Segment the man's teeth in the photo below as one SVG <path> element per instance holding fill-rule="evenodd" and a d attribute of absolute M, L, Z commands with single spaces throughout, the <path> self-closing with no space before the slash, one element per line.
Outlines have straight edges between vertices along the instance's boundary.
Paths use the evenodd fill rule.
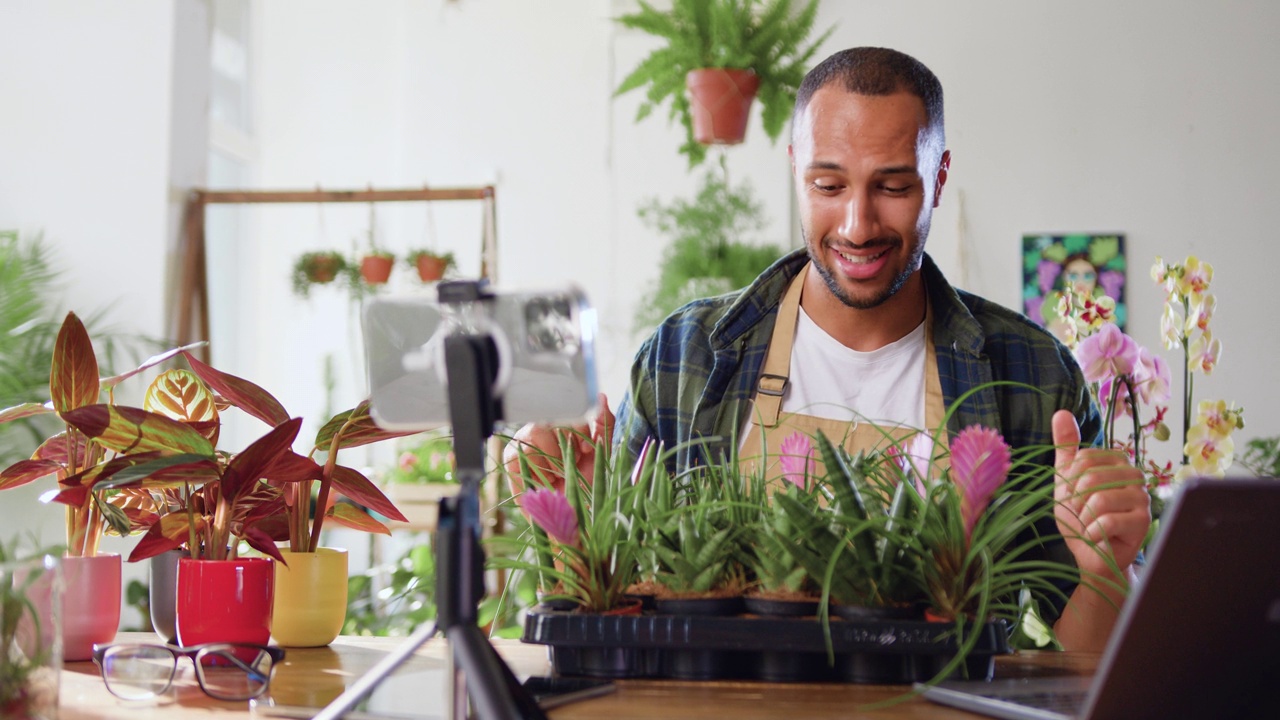
<path fill-rule="evenodd" d="M 849 263 L 856 264 L 870 264 L 881 258 L 887 251 L 886 250 L 872 256 L 862 256 L 850 255 L 837 250 L 836 252 Z"/>

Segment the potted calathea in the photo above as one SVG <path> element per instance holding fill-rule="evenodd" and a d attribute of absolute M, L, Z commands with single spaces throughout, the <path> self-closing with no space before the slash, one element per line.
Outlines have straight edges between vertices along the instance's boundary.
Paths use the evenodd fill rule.
<path fill-rule="evenodd" d="M 185 466 L 201 470 L 202 487 L 168 491 L 169 510 L 150 526 L 130 559 L 146 557 L 184 544 L 194 557 L 180 561 L 178 576 L 178 634 L 185 644 L 183 629 L 199 619 L 202 627 L 217 628 L 205 620 L 213 613 L 184 605 L 201 601 L 183 577 L 227 572 L 228 564 L 196 563 L 197 558 L 222 561 L 235 559 L 233 535 L 279 562 L 262 568 L 250 557 L 236 560 L 270 575 L 263 584 L 271 590 L 265 599 L 270 634 L 280 645 L 317 646 L 329 644 L 341 630 L 346 611 L 347 557 L 345 550 L 318 546 L 326 518 L 350 528 L 387 534 L 385 525 L 355 504 L 336 501 L 339 494 L 390 519 L 405 520 L 391 502 L 359 471 L 337 463 L 339 450 L 404 435 L 378 429 L 371 420 L 367 401 L 335 416 L 322 426 L 307 456 L 291 450 L 302 421 L 292 418 L 272 395 L 254 383 L 213 368 L 183 352 L 192 371 L 172 370 L 155 381 L 163 389 L 156 407 L 165 417 L 196 427 L 217 427 L 220 421 L 202 419 L 209 407 L 234 407 L 272 427 L 270 431 L 238 454 L 215 453 Z M 116 484 L 162 487 L 173 483 L 170 474 L 146 475 L 160 464 L 139 469 Z M 323 451 L 323 465 L 313 458 Z M 182 464 L 172 457 L 163 462 Z M 275 545 L 288 540 L 287 549 Z"/>
<path fill-rule="evenodd" d="M 27 402 L 0 411 L 0 423 L 42 416 L 55 416 L 62 430 L 42 442 L 30 458 L 18 461 L 0 471 L 0 490 L 22 486 L 52 475 L 58 488 L 44 497 L 66 504 L 66 556 L 63 560 L 65 587 L 62 600 L 64 653 L 67 660 L 90 660 L 94 644 L 112 641 L 119 626 L 121 598 L 121 560 L 119 555 L 99 553 L 99 541 L 107 530 L 123 535 L 143 529 L 153 515 L 126 492 L 105 489 L 101 492 L 80 492 L 80 488 L 105 472 L 112 473 L 128 463 L 117 458 L 118 451 L 81 430 L 78 422 L 97 407 L 110 414 L 115 406 L 99 404 L 104 391 L 110 399 L 115 387 L 139 370 L 108 378 L 101 378 L 90 337 L 78 317 L 70 312 L 61 326 L 54 344 L 49 385 L 49 403 Z M 158 355 L 142 367 L 164 360 Z"/>
<path fill-rule="evenodd" d="M 615 95 L 643 88 L 646 94 L 636 116 L 637 122 L 665 103 L 670 103 L 669 118 L 679 118 L 687 133 L 680 151 L 688 156 L 691 168 L 704 160 L 707 144 L 731 144 L 743 141 L 752 101 L 759 96 L 764 129 L 775 142 L 792 110 L 797 89 L 818 46 L 826 39 L 831 30 L 812 43 L 805 44 L 814 24 L 819 2 L 812 0 L 797 12 L 791 0 L 673 0 L 670 10 L 661 10 L 641 0 L 639 11 L 616 18 L 621 25 L 655 35 L 666 41 L 627 75 L 616 90 Z"/>

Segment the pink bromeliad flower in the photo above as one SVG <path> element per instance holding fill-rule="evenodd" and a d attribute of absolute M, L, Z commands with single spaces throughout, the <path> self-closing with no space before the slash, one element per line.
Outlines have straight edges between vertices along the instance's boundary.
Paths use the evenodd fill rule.
<path fill-rule="evenodd" d="M 897 463 L 901 469 L 904 479 L 910 480 L 919 494 L 923 496 L 927 495 L 926 485 L 929 478 L 935 447 L 935 443 L 932 436 L 927 433 L 922 432 L 914 434 L 903 446 L 891 445 L 888 450 L 889 457 Z"/>
<path fill-rule="evenodd" d="M 534 524 L 546 531 L 549 537 L 562 544 L 576 546 L 578 542 L 579 528 L 576 515 L 565 495 L 559 491 L 547 489 L 535 489 L 522 494 L 520 504 Z"/>
<path fill-rule="evenodd" d="M 1140 363 L 1140 349 L 1136 341 L 1126 335 L 1113 323 L 1105 323 L 1099 331 L 1081 341 L 1076 350 L 1076 357 L 1088 382 L 1099 382 L 1121 375 L 1131 375 Z"/>
<path fill-rule="evenodd" d="M 805 488 L 807 479 L 816 474 L 816 451 L 809 437 L 798 431 L 784 439 L 780 446 L 780 454 L 779 463 L 783 473 L 783 478 L 801 488 Z"/>
<path fill-rule="evenodd" d="M 951 477 L 961 492 L 961 509 L 964 521 L 966 541 L 970 539 L 978 519 L 986 509 L 997 488 L 1005 481 L 1011 466 L 1011 450 L 998 432 L 992 429 L 975 425 L 962 430 L 951 443 Z"/>

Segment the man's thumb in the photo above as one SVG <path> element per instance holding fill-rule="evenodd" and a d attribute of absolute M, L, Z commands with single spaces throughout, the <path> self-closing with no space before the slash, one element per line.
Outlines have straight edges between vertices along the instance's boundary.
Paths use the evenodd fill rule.
<path fill-rule="evenodd" d="M 1079 427 L 1074 416 L 1069 410 L 1059 410 L 1052 416 L 1052 434 L 1055 447 L 1055 469 L 1061 472 L 1067 469 L 1073 462 L 1079 450 L 1081 439 Z"/>

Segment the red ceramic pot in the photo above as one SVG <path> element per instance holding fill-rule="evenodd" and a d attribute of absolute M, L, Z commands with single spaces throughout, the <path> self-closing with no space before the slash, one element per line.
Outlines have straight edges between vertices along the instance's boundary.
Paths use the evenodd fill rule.
<path fill-rule="evenodd" d="M 229 642 L 267 644 L 269 639 L 274 590 L 274 562 L 264 558 L 244 558 L 233 560 L 199 560 L 182 557 L 179 561 L 177 581 L 176 629 L 179 643 L 184 646 L 213 642 Z"/>

